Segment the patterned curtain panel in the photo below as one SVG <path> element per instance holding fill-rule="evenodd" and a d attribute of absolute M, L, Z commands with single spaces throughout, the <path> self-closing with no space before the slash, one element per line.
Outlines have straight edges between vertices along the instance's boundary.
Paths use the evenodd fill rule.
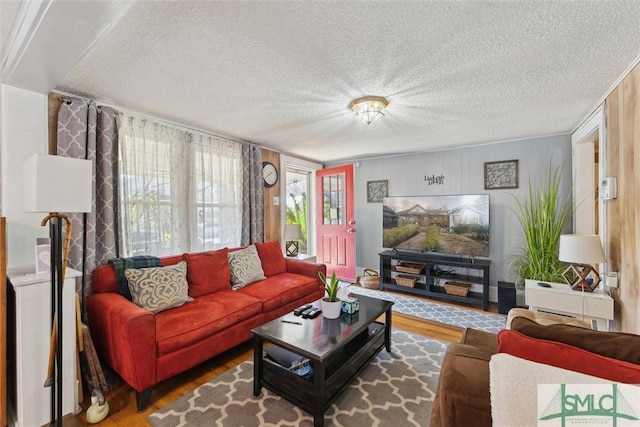
<path fill-rule="evenodd" d="M 58 114 L 57 137 L 57 154 L 66 157 L 92 160 L 94 171 L 92 212 L 87 214 L 73 214 L 71 217 L 73 230 L 68 263 L 68 267 L 84 272 L 81 292 L 84 317 L 84 297 L 92 292 L 91 273 L 97 266 L 118 255 L 117 218 L 118 203 L 117 138 L 116 113 L 111 107 L 98 107 L 94 101 L 72 98 L 62 104 Z"/>
<path fill-rule="evenodd" d="M 242 215 L 242 237 L 241 241 L 242 245 L 247 245 L 264 240 L 264 191 L 262 173 L 262 169 L 261 148 L 251 144 L 243 143 L 242 149 L 243 171 L 243 192 Z"/>

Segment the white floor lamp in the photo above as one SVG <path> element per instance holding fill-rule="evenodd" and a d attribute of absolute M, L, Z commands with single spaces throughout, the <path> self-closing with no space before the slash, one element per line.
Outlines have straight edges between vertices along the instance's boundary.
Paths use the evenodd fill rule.
<path fill-rule="evenodd" d="M 50 225 L 51 249 L 51 269 L 52 299 L 51 303 L 52 317 L 51 352 L 55 351 L 55 357 L 50 353 L 48 377 L 45 382 L 45 387 L 52 386 L 51 409 L 51 425 L 62 426 L 63 377 L 62 372 L 62 331 L 62 292 L 68 255 L 71 232 L 71 222 L 66 213 L 92 212 L 92 162 L 88 160 L 74 159 L 58 156 L 37 154 L 26 160 L 23 166 L 24 200 L 24 212 L 43 212 L 48 214 L 42 221 L 41 226 Z M 62 228 L 66 223 L 66 232 L 63 249 Z"/>

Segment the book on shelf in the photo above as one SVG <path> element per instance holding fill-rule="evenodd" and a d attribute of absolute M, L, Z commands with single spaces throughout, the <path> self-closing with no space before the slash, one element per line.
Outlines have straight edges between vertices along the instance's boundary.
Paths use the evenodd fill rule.
<path fill-rule="evenodd" d="M 309 379 L 313 379 L 313 368 L 310 360 L 297 354 L 276 345 L 271 345 L 265 350 L 268 357 L 280 365 L 299 376 Z"/>

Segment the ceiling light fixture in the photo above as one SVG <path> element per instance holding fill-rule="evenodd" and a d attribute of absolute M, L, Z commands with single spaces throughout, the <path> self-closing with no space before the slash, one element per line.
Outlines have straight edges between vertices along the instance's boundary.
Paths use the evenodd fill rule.
<path fill-rule="evenodd" d="M 353 100 L 349 105 L 349 109 L 354 113 L 354 117 L 368 124 L 384 116 L 383 110 L 388 106 L 388 102 L 384 97 L 374 96 L 367 96 Z"/>

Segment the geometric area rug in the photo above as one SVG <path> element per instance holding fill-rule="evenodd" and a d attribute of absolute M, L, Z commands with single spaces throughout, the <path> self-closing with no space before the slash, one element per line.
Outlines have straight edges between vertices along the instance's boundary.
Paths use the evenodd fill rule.
<path fill-rule="evenodd" d="M 432 302 L 421 298 L 409 297 L 400 295 L 394 292 L 388 292 L 370 289 L 352 285 L 347 287 L 347 292 L 360 294 L 394 302 L 393 311 L 399 313 L 458 327 L 463 328 L 472 328 L 492 333 L 496 333 L 505 328 L 506 319 L 505 315 L 472 310 L 461 307 Z"/>
<path fill-rule="evenodd" d="M 392 330 L 392 352 L 388 353 L 383 349 L 325 412 L 325 426 L 346 427 L 373 426 L 428 426 L 431 407 L 433 402 L 442 360 L 447 344 L 400 330 Z M 259 397 L 253 397 L 253 359 L 251 358 L 215 378 L 148 417 L 150 424 L 155 427 L 186 426 L 258 427 L 267 426 L 313 426 L 312 416 L 263 387 Z"/>

